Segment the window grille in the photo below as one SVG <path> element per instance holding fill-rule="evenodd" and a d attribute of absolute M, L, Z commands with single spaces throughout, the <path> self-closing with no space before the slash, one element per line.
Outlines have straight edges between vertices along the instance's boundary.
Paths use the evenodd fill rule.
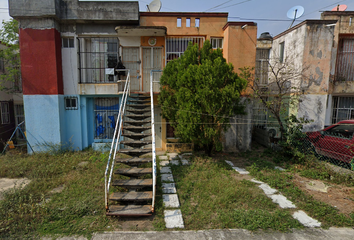
<path fill-rule="evenodd" d="M 268 109 L 260 102 L 258 101 L 254 103 L 253 112 L 253 125 L 258 128 L 265 128 L 267 127 L 268 119 Z"/>
<path fill-rule="evenodd" d="M 24 107 L 25 106 L 16 104 L 15 107 L 15 118 L 16 126 L 25 121 L 24 108 Z M 24 139 L 23 135 L 18 131 L 16 131 L 16 136 L 17 138 Z M 24 133 L 26 131 L 25 124 L 25 123 L 21 125 L 21 129 Z"/>
<path fill-rule="evenodd" d="M 255 82 L 256 80 L 259 85 L 268 85 L 268 70 L 269 54 L 270 50 L 268 49 L 257 49 L 256 52 L 256 59 L 255 78 Z"/>
<path fill-rule="evenodd" d="M 354 38 L 345 38 L 340 40 L 338 52 L 338 56 L 336 70 L 336 80 L 339 81 L 354 81 Z"/>
<path fill-rule="evenodd" d="M 65 109 L 68 110 L 77 110 L 78 108 L 78 98 L 76 97 L 67 97 L 63 98 L 65 99 Z"/>
<path fill-rule="evenodd" d="M 334 124 L 340 121 L 345 120 L 354 119 L 354 97 L 333 97 L 332 117 L 332 124 Z"/>
<path fill-rule="evenodd" d="M 194 44 L 198 44 L 198 45 L 200 49 L 203 45 L 205 38 L 203 37 L 167 37 L 166 42 L 166 59 L 167 63 L 173 60 L 178 58 L 184 53 L 188 46 L 189 42 L 191 42 Z"/>
<path fill-rule="evenodd" d="M 80 83 L 112 83 L 118 80 L 115 74 L 114 69 L 118 63 L 118 38 L 79 38 L 79 59 Z"/>
<path fill-rule="evenodd" d="M 9 103 L 7 102 L 1 102 L 1 123 L 4 124 L 10 124 L 10 114 Z"/>
<path fill-rule="evenodd" d="M 95 116 L 95 139 L 112 139 L 114 134 L 115 126 L 118 114 L 119 114 L 119 98 L 95 98 L 95 106 L 94 110 Z"/>

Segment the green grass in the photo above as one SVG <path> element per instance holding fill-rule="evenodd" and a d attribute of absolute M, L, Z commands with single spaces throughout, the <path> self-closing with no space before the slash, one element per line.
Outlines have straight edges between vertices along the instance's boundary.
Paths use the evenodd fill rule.
<path fill-rule="evenodd" d="M 262 170 L 256 166 L 258 165 L 254 165 L 248 169 L 251 174 L 259 180 L 268 183 L 272 187 L 277 189 L 285 196 L 290 200 L 295 203 L 298 208 L 303 210 L 307 212 L 310 216 L 320 221 L 325 228 L 330 227 L 350 227 L 354 225 L 354 213 L 352 213 L 347 216 L 343 214 L 339 213 L 338 209 L 335 208 L 325 203 L 316 200 L 311 196 L 305 193 L 297 187 L 295 185 L 292 181 L 292 175 L 282 172 L 276 170 L 266 169 Z"/>
<path fill-rule="evenodd" d="M 8 154 L 0 157 L 0 177 L 14 178 L 25 177 L 31 180 L 30 184 L 22 189 L 14 189 L 5 193 L 4 200 L 0 201 L 0 239 L 7 238 L 28 238 L 32 239 L 50 235 L 81 235 L 89 237 L 95 232 L 120 229 L 121 219 L 105 216 L 104 193 L 104 173 L 109 155 L 87 150 L 89 151 L 60 153 L 56 155 L 44 154 L 29 155 L 25 154 Z M 156 209 L 157 213 L 152 224 L 161 230 L 162 201 L 160 193 L 157 197 Z M 64 190 L 59 193 L 50 193 L 50 191 L 60 186 L 64 186 Z M 77 165 L 85 161 L 89 163 L 85 166 L 81 167 Z"/>
<path fill-rule="evenodd" d="M 288 231 L 293 228 L 302 228 L 299 222 L 293 219 L 290 211 L 281 209 L 268 198 L 263 193 L 255 184 L 249 181 L 245 180 L 240 181 L 234 178 L 236 173 L 223 161 L 215 161 L 210 158 L 197 157 L 192 159 L 190 166 L 172 166 L 172 169 L 181 205 L 181 209 L 186 229 L 196 230 L 201 229 L 242 228 L 250 230 L 267 229 L 271 229 L 283 231 Z"/>

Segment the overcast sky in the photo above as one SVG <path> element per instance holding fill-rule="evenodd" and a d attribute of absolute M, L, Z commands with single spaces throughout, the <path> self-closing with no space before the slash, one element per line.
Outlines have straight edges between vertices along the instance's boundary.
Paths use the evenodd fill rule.
<path fill-rule="evenodd" d="M 354 11 L 354 0 L 161 0 L 162 4 L 161 11 L 166 12 L 229 12 L 229 21 L 255 21 L 258 25 L 258 36 L 263 32 L 269 32 L 274 36 L 284 31 L 290 26 L 291 22 L 287 17 L 287 12 L 291 7 L 299 5 L 304 7 L 305 11 L 302 17 L 301 16 L 295 24 L 307 19 L 320 19 L 320 11 L 330 10 L 339 4 L 346 4 L 348 7 L 347 11 Z M 8 12 L 8 0 L 0 0 L 0 18 L 3 20 L 7 20 L 10 18 Z M 146 11 L 146 7 L 152 0 L 146 0 L 142 1 L 139 1 L 140 11 Z"/>

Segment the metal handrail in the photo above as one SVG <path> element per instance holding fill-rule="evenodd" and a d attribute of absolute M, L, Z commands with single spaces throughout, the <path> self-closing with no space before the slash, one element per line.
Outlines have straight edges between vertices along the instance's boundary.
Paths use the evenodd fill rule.
<path fill-rule="evenodd" d="M 152 206 L 152 212 L 154 212 L 155 199 L 156 191 L 156 167 L 157 167 L 156 160 L 156 153 L 155 134 L 155 128 L 154 113 L 154 109 L 153 90 L 153 83 L 156 81 L 153 81 L 153 73 L 156 72 L 162 72 L 162 70 L 151 70 L 150 75 L 150 87 L 151 107 L 151 121 L 152 141 L 152 150 L 153 176 L 153 187 Z"/>
<path fill-rule="evenodd" d="M 129 94 L 130 96 L 130 70 L 125 70 L 123 71 L 128 71 L 121 103 L 119 111 L 116 122 L 116 125 L 113 138 L 106 168 L 105 173 L 105 205 L 107 210 L 108 208 L 108 197 L 111 180 L 115 161 L 114 160 L 116 156 L 116 154 L 119 149 L 119 147 L 121 132 L 123 121 L 123 117 L 128 96 Z M 112 154 L 113 152 L 113 158 L 111 166 L 109 178 L 107 184 L 107 176 L 109 169 Z M 115 146 L 115 148 L 114 145 L 115 139 L 117 139 Z M 114 154 L 113 151 L 113 146 L 114 147 Z"/>

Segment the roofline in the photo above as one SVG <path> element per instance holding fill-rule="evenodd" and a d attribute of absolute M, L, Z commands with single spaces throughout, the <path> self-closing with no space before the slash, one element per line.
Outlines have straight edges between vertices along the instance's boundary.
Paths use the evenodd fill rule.
<path fill-rule="evenodd" d="M 229 26 L 242 26 L 246 25 L 251 26 L 257 26 L 257 23 L 253 22 L 227 22 L 225 26 L 223 28 L 224 32 Z"/>
<path fill-rule="evenodd" d="M 323 14 L 321 15 L 354 15 L 354 11 L 325 11 L 321 13 Z"/>
<path fill-rule="evenodd" d="M 217 17 L 226 18 L 228 17 L 228 13 L 224 12 L 215 13 L 197 12 L 139 12 L 140 16 L 148 16 L 167 17 Z"/>
<path fill-rule="evenodd" d="M 302 22 L 287 30 L 273 37 L 273 40 L 275 40 L 285 35 L 294 30 L 299 28 L 304 25 L 309 24 L 332 24 L 337 23 L 338 20 L 306 20 Z"/>

